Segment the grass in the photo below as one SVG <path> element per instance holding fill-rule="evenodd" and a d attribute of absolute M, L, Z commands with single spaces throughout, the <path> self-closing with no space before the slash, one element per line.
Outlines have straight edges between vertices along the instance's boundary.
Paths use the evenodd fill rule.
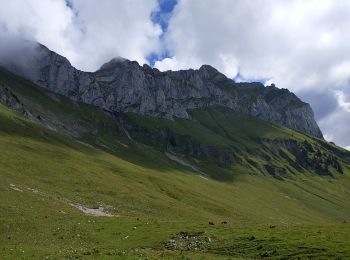
<path fill-rule="evenodd" d="M 184 155 L 186 159 L 196 164 L 208 175 L 215 179 L 223 181 L 235 179 L 235 172 L 250 174 L 269 174 L 281 179 L 286 177 L 290 178 L 296 174 L 309 172 L 319 175 L 335 176 L 349 170 L 349 153 L 342 149 L 317 138 L 300 133 L 282 126 L 271 124 L 241 113 L 235 112 L 225 107 L 211 107 L 213 108 L 189 110 L 192 120 L 175 119 L 171 120 L 129 113 L 128 116 L 136 130 L 136 140 L 154 146 L 161 144 L 161 149 L 169 150 L 169 148 L 177 153 Z"/>
<path fill-rule="evenodd" d="M 307 171 L 279 180 L 266 173 L 252 174 L 252 170 L 243 165 L 223 168 L 214 163 L 184 155 L 179 156 L 198 165 L 201 169 L 214 175 L 226 173 L 233 177 L 224 181 L 212 178 L 204 179 L 190 169 L 168 159 L 164 154 L 163 148 L 155 147 L 141 140 L 130 140 L 119 131 L 111 132 L 119 125 L 109 115 L 89 106 L 76 103 L 61 97 L 49 98 L 52 94 L 13 77 L 1 75 L 11 85 L 18 84 L 12 89 L 27 107 L 45 117 L 63 118 L 66 113 L 71 121 L 82 120 L 78 140 L 32 123 L 2 105 L 0 111 L 0 259 L 30 258 L 88 258 L 157 259 L 258 258 L 262 257 L 283 258 L 345 259 L 350 257 L 350 223 L 343 222 L 350 220 L 350 177 L 346 167 L 343 175 L 323 176 Z M 134 122 L 156 134 L 167 126 L 176 134 L 190 136 L 202 144 L 233 148 L 241 152 L 242 159 L 248 150 L 257 149 L 256 138 L 308 140 L 314 147 L 321 147 L 320 141 L 288 129 L 259 122 L 240 114 L 231 114 L 221 107 L 205 111 L 193 110 L 191 114 L 197 122 L 174 120 L 158 120 L 154 118 L 129 115 Z M 184 231 L 191 233 L 204 232 L 204 237 L 212 240 L 188 251 L 189 242 L 180 238 L 177 234 Z M 115 217 L 98 217 L 86 215 L 71 204 L 93 208 L 104 207 Z M 168 240 L 175 240 L 177 247 L 167 249 Z M 273 157 L 275 161 L 283 166 L 283 160 Z M 262 164 L 261 158 L 250 157 Z M 91 134 L 87 129 L 93 129 L 95 133 Z M 210 220 L 216 225 L 207 225 Z M 219 224 L 225 220 L 229 224 Z"/>

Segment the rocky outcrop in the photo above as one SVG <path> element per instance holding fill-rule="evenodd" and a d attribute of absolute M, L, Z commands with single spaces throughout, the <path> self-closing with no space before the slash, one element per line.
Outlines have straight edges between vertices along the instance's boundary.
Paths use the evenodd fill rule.
<path fill-rule="evenodd" d="M 78 122 L 74 122 L 68 118 L 63 118 L 56 115 L 52 113 L 43 113 L 39 115 L 31 110 L 27 104 L 21 99 L 16 94 L 9 86 L 0 79 L 0 104 L 2 104 L 21 115 L 33 122 L 34 122 L 52 130 L 56 131 L 75 138 L 79 138 L 82 133 L 91 132 L 95 129 L 88 129 L 84 126 Z M 55 96 L 56 94 L 51 93 Z"/>
<path fill-rule="evenodd" d="M 4 104 L 5 105 L 9 108 L 13 110 L 27 118 L 33 121 L 35 121 L 34 117 L 33 116 L 24 106 L 20 101 L 16 95 L 4 84 L 0 81 L 0 103 Z"/>
<path fill-rule="evenodd" d="M 340 150 L 338 154 L 332 153 L 332 146 L 330 146 L 325 142 L 319 142 L 320 145 L 324 146 L 323 143 L 327 145 L 322 150 L 306 140 L 301 142 L 291 139 L 261 139 L 260 142 L 269 153 L 271 155 L 277 156 L 279 158 L 283 158 L 287 163 L 284 168 L 280 168 L 275 165 L 265 165 L 266 170 L 271 174 L 279 172 L 287 172 L 288 166 L 289 164 L 291 170 L 293 167 L 297 172 L 312 171 L 320 175 L 333 176 L 333 173 L 343 174 L 343 167 L 341 161 L 348 161 L 349 157 L 345 153 L 343 156 Z M 288 151 L 290 155 L 286 154 L 285 151 Z M 285 148 L 284 152 L 281 148 Z M 294 157 L 290 157 L 291 154 Z"/>
<path fill-rule="evenodd" d="M 163 149 L 172 153 L 186 154 L 192 157 L 211 161 L 221 166 L 225 167 L 237 163 L 241 163 L 241 161 L 232 147 L 223 147 L 201 143 L 192 136 L 190 135 L 176 133 L 168 128 L 162 128 L 159 133 L 152 132 L 146 127 L 139 125 L 132 120 L 127 116 L 121 114 L 118 118 L 119 125 L 129 134 L 135 139 L 151 145 L 160 147 Z"/>
<path fill-rule="evenodd" d="M 228 107 L 236 111 L 242 112 L 272 123 L 282 125 L 322 139 L 322 134 L 314 119 L 313 111 L 309 105 L 303 102 L 292 93 L 284 89 L 279 89 L 273 86 L 266 87 L 259 83 L 237 83 L 225 76 L 209 65 L 204 65 L 198 70 L 191 69 L 187 70 L 162 72 L 147 65 L 140 66 L 137 62 L 119 58 L 111 60 L 94 73 L 83 72 L 74 68 L 67 59 L 51 51 L 40 44 L 28 68 L 24 65 L 18 66 L 6 66 L 11 71 L 25 77 L 38 84 L 55 92 L 69 97 L 74 100 L 94 105 L 112 113 L 133 112 L 148 115 L 175 118 L 191 119 L 187 109 L 202 108 L 218 105 Z"/>

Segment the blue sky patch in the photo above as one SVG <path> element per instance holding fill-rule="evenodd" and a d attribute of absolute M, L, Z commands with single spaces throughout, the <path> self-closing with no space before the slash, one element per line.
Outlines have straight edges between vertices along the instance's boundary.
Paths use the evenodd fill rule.
<path fill-rule="evenodd" d="M 166 32 L 168 27 L 168 22 L 172 12 L 177 3 L 177 0 L 158 0 L 159 5 L 159 9 L 157 12 L 153 12 L 151 16 L 151 18 L 152 22 L 153 22 L 160 25 L 162 29 L 163 32 Z"/>
<path fill-rule="evenodd" d="M 164 47 L 164 39 L 163 37 L 165 32 L 167 31 L 168 27 L 169 20 L 172 12 L 177 3 L 177 0 L 158 0 L 159 5 L 159 9 L 157 12 L 153 12 L 151 15 L 151 19 L 153 23 L 158 24 L 159 24 L 162 30 L 162 33 L 160 37 L 160 40 Z M 146 58 L 151 66 L 153 67 L 156 61 L 171 57 L 171 55 L 169 51 L 164 48 L 164 49 L 165 50 L 160 53 L 153 53 L 149 54 Z"/>

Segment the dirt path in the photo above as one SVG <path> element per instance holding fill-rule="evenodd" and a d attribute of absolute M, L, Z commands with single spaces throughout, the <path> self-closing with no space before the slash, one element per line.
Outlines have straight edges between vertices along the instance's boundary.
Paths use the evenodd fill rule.
<path fill-rule="evenodd" d="M 89 208 L 80 204 L 76 204 L 65 198 L 55 198 L 53 199 L 66 204 L 67 204 L 77 209 L 86 215 L 90 216 L 103 217 L 113 217 L 117 216 L 110 213 L 105 209 L 109 207 L 107 206 L 101 206 L 101 205 L 97 208 Z M 38 195 L 47 197 L 48 198 L 53 198 L 53 197 L 39 190 L 28 187 L 27 188 L 16 185 L 11 183 L 10 185 L 10 189 L 11 189 L 18 192 L 23 192 L 28 191 Z"/>

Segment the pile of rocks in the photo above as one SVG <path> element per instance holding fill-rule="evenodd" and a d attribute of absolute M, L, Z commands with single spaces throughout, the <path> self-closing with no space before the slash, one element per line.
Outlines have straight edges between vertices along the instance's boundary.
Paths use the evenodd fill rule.
<path fill-rule="evenodd" d="M 164 243 L 164 247 L 169 250 L 176 250 L 195 251 L 203 249 L 207 247 L 213 240 L 213 238 L 204 232 L 193 232 L 181 231 L 170 239 Z"/>

